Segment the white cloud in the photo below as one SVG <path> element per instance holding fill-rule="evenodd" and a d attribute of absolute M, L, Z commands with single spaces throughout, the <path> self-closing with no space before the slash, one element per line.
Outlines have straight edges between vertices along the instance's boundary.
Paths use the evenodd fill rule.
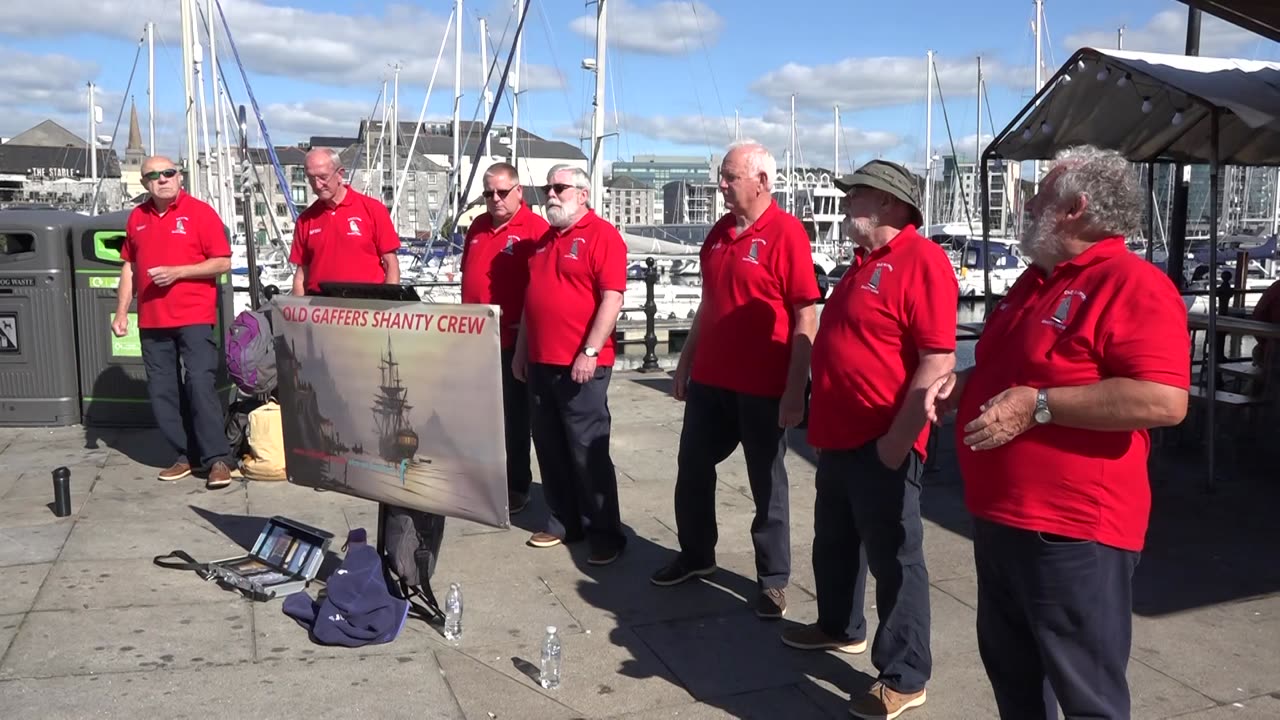
<path fill-rule="evenodd" d="M 926 57 L 895 57 L 846 58 L 835 63 L 815 66 L 789 63 L 760 77 L 751 84 L 750 90 L 779 104 L 789 104 L 791 95 L 795 94 L 798 107 L 829 109 L 837 102 L 843 111 L 923 103 L 926 96 Z M 959 93 L 972 95 L 977 84 L 977 58 L 962 60 L 935 59 L 939 87 L 949 96 Z M 1031 69 L 1014 68 L 993 60 L 983 60 L 983 78 L 988 85 L 1031 85 Z"/>
<path fill-rule="evenodd" d="M 1136 28 L 1126 28 L 1124 35 L 1124 50 L 1181 54 L 1185 51 L 1187 11 L 1170 9 L 1157 13 L 1143 26 Z M 1253 55 L 1250 49 L 1260 42 L 1269 42 L 1246 30 L 1206 13 L 1202 15 L 1200 53 L 1206 56 L 1231 57 L 1242 53 L 1247 56 Z M 1070 53 L 1082 47 L 1105 49 L 1116 48 L 1117 35 L 1115 29 L 1074 33 L 1067 36 L 1064 41 Z"/>
<path fill-rule="evenodd" d="M 621 119 L 621 133 L 697 149 L 700 154 L 722 155 L 725 147 L 733 140 L 734 119 L 708 116 L 648 116 L 624 115 Z M 835 139 L 833 123 L 797 122 L 797 165 L 820 166 L 830 168 L 833 159 Z M 840 151 L 842 169 L 848 172 L 850 157 L 866 159 L 878 156 L 902 144 L 903 139 L 894 133 L 879 131 L 866 131 L 843 125 Z M 753 117 L 740 119 L 741 137 L 763 143 L 776 157 L 780 166 L 789 147 L 790 121 L 774 121 Z M 566 127 L 557 131 L 561 136 L 576 136 L 576 130 Z M 610 120 L 608 131 L 616 132 Z"/>
<path fill-rule="evenodd" d="M 401 86 L 427 86 L 448 18 L 410 4 L 390 4 L 382 14 L 341 14 L 308 10 L 302 2 L 296 7 L 267 4 L 261 0 L 223 0 L 222 4 L 243 62 L 251 73 L 311 81 L 327 85 L 376 87 L 391 74 L 390 64 L 401 64 Z M 79 34 L 99 35 L 132 41 L 141 37 L 146 20 L 155 21 L 160 43 L 169 47 L 168 57 L 180 58 L 179 12 L 173 0 L 43 0 L 37 3 L 0 2 L 0 35 L 19 37 L 69 37 Z M 561 88 L 564 80 L 556 68 L 526 63 L 521 70 L 521 89 Z M 463 82 L 468 87 L 478 86 L 480 62 L 474 33 L 464 27 Z M 448 41 L 437 78 L 437 87 L 452 83 L 452 39 Z M 220 56 L 230 77 L 236 75 L 223 40 Z"/>
<path fill-rule="evenodd" d="M 16 49 L 0 46 L 0 106 L 5 107 L 7 112 L 14 108 L 41 107 L 60 113 L 81 112 L 87 120 L 87 82 L 97 74 L 98 66 L 59 54 L 39 55 Z M 100 94 L 96 99 L 98 105 L 108 108 L 109 95 Z M 7 125 L 9 119 L 0 119 Z"/>
<path fill-rule="evenodd" d="M 714 44 L 724 24 L 723 19 L 705 3 L 668 0 L 642 7 L 623 0 L 611 0 L 607 6 L 608 49 L 659 55 L 681 55 Z M 597 17 L 593 14 L 576 17 L 569 25 L 573 31 L 589 39 L 595 40 Z"/>
<path fill-rule="evenodd" d="M 360 121 L 367 118 L 371 107 L 371 103 L 337 100 L 317 100 L 299 103 L 271 103 L 262 108 L 263 116 L 274 142 L 278 145 L 308 138 L 314 135 L 340 136 L 351 137 L 357 134 Z"/>

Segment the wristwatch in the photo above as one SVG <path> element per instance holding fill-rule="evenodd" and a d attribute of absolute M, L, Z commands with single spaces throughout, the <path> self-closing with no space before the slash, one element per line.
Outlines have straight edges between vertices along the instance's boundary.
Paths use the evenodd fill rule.
<path fill-rule="evenodd" d="M 1041 425 L 1050 423 L 1052 420 L 1052 414 L 1048 406 L 1047 389 L 1039 389 L 1037 392 L 1035 409 L 1033 416 L 1036 423 Z"/>
<path fill-rule="evenodd" d="M 598 351 L 595 347 L 587 346 L 583 350 L 583 354 L 590 358 L 594 358 L 598 356 Z"/>

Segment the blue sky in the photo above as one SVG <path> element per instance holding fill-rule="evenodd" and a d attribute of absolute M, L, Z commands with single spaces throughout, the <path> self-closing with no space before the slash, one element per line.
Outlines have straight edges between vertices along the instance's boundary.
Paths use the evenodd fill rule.
<path fill-rule="evenodd" d="M 790 95 L 795 92 L 801 160 L 829 166 L 834 153 L 833 102 L 842 105 L 842 166 L 878 155 L 913 162 L 923 156 L 925 51 L 935 49 L 947 111 L 960 153 L 972 152 L 975 129 L 975 57 L 981 54 L 991 107 L 983 112 L 983 134 L 990 133 L 989 116 L 1000 129 L 1031 95 L 1033 79 L 1032 1 L 897 0 L 892 3 L 740 0 L 611 0 L 606 115 L 608 128 L 619 133 L 605 143 L 608 161 L 641 153 L 710 155 L 732 139 L 734 111 L 739 111 L 744 135 L 765 141 L 780 155 L 787 145 Z M 295 143 L 314 134 L 354 135 L 359 118 L 372 112 L 390 63 L 401 63 L 401 120 L 417 118 L 452 3 L 445 0 L 413 2 L 374 0 L 221 0 L 275 144 Z M 161 152 L 177 152 L 181 142 L 181 86 L 177 0 L 43 0 L 39 3 L 5 2 L 0 12 L 0 101 L 7 108 L 0 134 L 9 136 L 49 116 L 86 135 L 85 82 L 97 82 L 107 122 L 98 132 L 109 135 L 121 106 L 145 21 L 157 22 L 157 143 Z M 521 125 L 544 136 L 576 142 L 590 108 L 593 78 L 578 65 L 594 53 L 594 7 L 574 0 L 534 0 L 524 37 L 525 80 L 531 89 L 522 96 Z M 1125 49 L 1182 52 L 1187 6 L 1173 0 L 1046 0 L 1046 77 L 1082 44 L 1115 46 L 1117 28 L 1125 25 Z M 464 9 L 464 119 L 475 116 L 479 76 L 478 17 L 487 17 L 494 43 L 515 30 L 511 0 L 469 0 Z M 1280 61 L 1280 46 L 1205 16 L 1202 54 Z M 453 48 L 449 42 L 428 110 L 428 118 L 446 118 L 451 110 Z M 130 93 L 137 98 L 146 136 L 146 54 L 143 50 Z M 243 86 L 224 46 L 221 56 L 237 102 L 246 101 Z M 948 147 L 940 104 L 935 103 L 934 148 Z M 127 126 L 121 126 L 117 148 L 122 150 Z M 497 122 L 510 122 L 505 103 Z"/>

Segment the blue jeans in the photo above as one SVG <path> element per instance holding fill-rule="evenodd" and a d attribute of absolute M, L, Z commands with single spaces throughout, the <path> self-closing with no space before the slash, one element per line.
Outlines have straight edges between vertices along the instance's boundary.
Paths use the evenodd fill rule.
<path fill-rule="evenodd" d="M 207 470 L 218 460 L 231 466 L 230 449 L 226 438 L 224 409 L 217 394 L 216 379 L 219 362 L 219 350 L 215 342 L 212 325 L 190 325 L 173 328 L 139 330 L 151 404 L 159 428 L 177 455 L 177 462 L 190 464 L 194 468 Z"/>
<path fill-rule="evenodd" d="M 864 603 L 867 571 L 876 578 L 876 609 L 880 621 L 871 646 L 871 658 L 882 682 L 896 692 L 911 693 L 923 690 L 931 675 L 929 580 L 923 552 L 923 532 L 920 504 L 922 461 L 914 449 L 899 469 L 889 469 L 880 461 L 874 441 L 854 450 L 821 451 L 816 476 L 815 533 L 813 555 L 819 626 L 831 638 L 854 641 L 867 639 Z"/>

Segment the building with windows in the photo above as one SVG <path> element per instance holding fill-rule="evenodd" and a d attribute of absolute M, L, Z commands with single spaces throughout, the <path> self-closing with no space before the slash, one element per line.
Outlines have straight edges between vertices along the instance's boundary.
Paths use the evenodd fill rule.
<path fill-rule="evenodd" d="M 627 175 L 615 176 L 605 182 L 606 191 L 605 197 L 599 208 L 599 214 L 618 228 L 633 225 L 648 225 L 654 222 L 654 210 L 656 189 Z"/>
<path fill-rule="evenodd" d="M 619 177 L 626 176 L 655 189 L 654 200 L 654 218 L 665 218 L 665 192 L 657 191 L 672 182 L 685 181 L 696 183 L 714 182 L 718 180 L 719 159 L 714 155 L 710 157 L 650 155 L 634 155 L 631 161 L 618 160 L 612 164 L 611 177 Z"/>

